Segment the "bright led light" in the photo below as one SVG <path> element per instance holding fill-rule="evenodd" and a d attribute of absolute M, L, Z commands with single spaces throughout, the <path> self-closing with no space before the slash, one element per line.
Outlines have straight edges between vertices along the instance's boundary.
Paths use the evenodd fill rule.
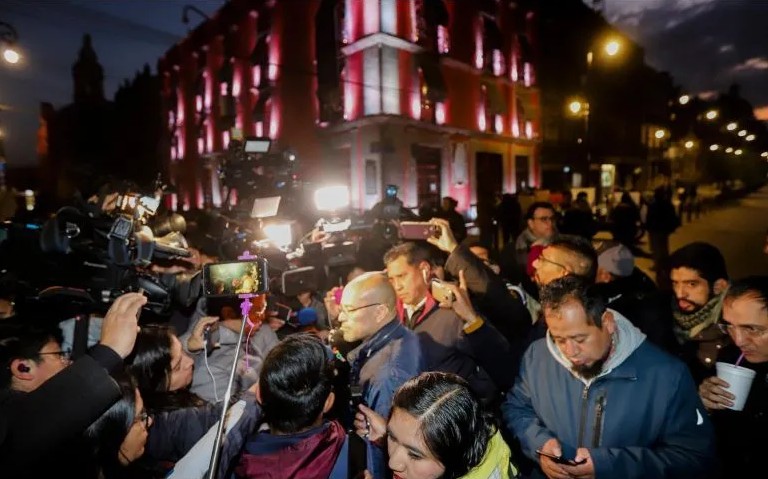
<path fill-rule="evenodd" d="M 690 96 L 688 95 L 682 95 L 679 99 L 679 103 L 682 105 L 688 104 L 690 100 Z"/>
<path fill-rule="evenodd" d="M 278 247 L 288 247 L 292 242 L 292 229 L 290 223 L 272 223 L 264 226 L 263 230 L 266 235 L 273 244 Z"/>
<path fill-rule="evenodd" d="M 665 130 L 661 129 L 657 129 L 659 130 L 656 130 L 654 136 L 658 139 L 662 139 L 664 138 L 666 134 Z"/>
<path fill-rule="evenodd" d="M 737 155 L 737 156 L 742 154 L 743 153 L 741 149 L 736 149 L 738 150 L 735 150 L 734 154 Z"/>
<path fill-rule="evenodd" d="M 736 129 L 738 126 L 736 122 L 732 122 L 728 124 L 726 128 L 728 131 L 732 131 Z"/>
<path fill-rule="evenodd" d="M 725 150 L 727 154 L 728 152 L 729 154 L 733 152 L 733 148 L 732 147 L 729 147 Z"/>
<path fill-rule="evenodd" d="M 612 57 L 618 54 L 620 50 L 621 46 L 620 42 L 616 40 L 611 40 L 605 44 L 604 50 L 606 54 Z"/>
<path fill-rule="evenodd" d="M 750 134 L 745 137 L 746 141 L 750 141 L 748 142 L 754 141 L 756 137 L 755 136 L 754 134 Z"/>
<path fill-rule="evenodd" d="M 323 211 L 337 211 L 348 207 L 350 203 L 350 197 L 349 188 L 343 184 L 338 186 L 330 186 L 317 189 L 314 196 L 314 201 L 318 210 Z"/>
<path fill-rule="evenodd" d="M 582 102 L 578 101 L 579 100 L 575 100 L 571 102 L 570 102 L 568 106 L 569 110 L 574 114 L 578 114 L 582 110 L 583 106 Z"/>
<path fill-rule="evenodd" d="M 686 141 L 684 145 L 686 149 L 690 149 L 693 148 L 694 144 L 694 142 L 690 140 L 688 141 Z"/>
<path fill-rule="evenodd" d="M 741 130 L 738 132 L 738 136 L 741 137 L 745 137 L 747 135 L 747 131 L 745 130 Z"/>
<path fill-rule="evenodd" d="M 3 57 L 5 61 L 11 64 L 15 64 L 19 62 L 20 58 L 20 54 L 12 48 L 6 48 L 3 52 Z"/>
<path fill-rule="evenodd" d="M 719 145 L 715 144 L 714 144 L 710 146 L 710 150 L 713 151 L 717 151 L 719 149 Z"/>
<path fill-rule="evenodd" d="M 716 110 L 709 110 L 705 115 L 708 120 L 713 120 L 717 118 L 718 116 L 718 111 Z"/>
<path fill-rule="evenodd" d="M 761 157 L 766 158 L 768 158 L 768 151 L 761 153 Z"/>

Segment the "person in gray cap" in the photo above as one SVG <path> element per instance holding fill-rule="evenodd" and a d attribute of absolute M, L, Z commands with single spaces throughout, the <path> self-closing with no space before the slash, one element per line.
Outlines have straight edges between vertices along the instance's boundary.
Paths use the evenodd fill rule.
<path fill-rule="evenodd" d="M 598 255 L 598 264 L 596 281 L 606 296 L 609 308 L 622 314 L 644 333 L 656 345 L 670 352 L 676 349 L 672 326 L 672 321 L 667 308 L 653 281 L 635 265 L 635 257 L 627 247 L 620 243 L 609 241 L 593 242 Z"/>

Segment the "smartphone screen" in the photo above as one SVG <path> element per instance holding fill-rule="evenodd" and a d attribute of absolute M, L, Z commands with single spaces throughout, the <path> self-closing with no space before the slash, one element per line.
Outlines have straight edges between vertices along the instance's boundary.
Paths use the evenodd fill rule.
<path fill-rule="evenodd" d="M 203 266 L 203 294 L 208 297 L 235 297 L 241 294 L 259 294 L 267 292 L 269 288 L 268 269 L 266 258 L 255 258 L 257 259 L 230 262 L 207 264 Z"/>
<path fill-rule="evenodd" d="M 553 454 L 547 453 L 537 449 L 536 453 L 543 456 L 547 457 L 551 459 L 555 462 L 559 464 L 574 466 L 584 464 L 586 461 L 586 459 L 582 459 L 581 461 L 576 461 L 572 459 L 566 459 L 561 456 L 557 456 Z"/>
<path fill-rule="evenodd" d="M 399 234 L 401 239 L 416 240 L 425 240 L 430 237 L 439 237 L 440 228 L 427 222 L 410 222 L 402 221 L 399 226 Z"/>

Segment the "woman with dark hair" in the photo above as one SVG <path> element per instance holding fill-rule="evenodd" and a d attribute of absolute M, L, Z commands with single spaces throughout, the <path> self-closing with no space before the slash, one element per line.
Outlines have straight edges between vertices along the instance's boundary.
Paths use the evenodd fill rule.
<path fill-rule="evenodd" d="M 86 430 L 85 437 L 92 445 L 98 472 L 94 471 L 94 476 L 106 479 L 116 479 L 146 477 L 151 477 L 151 473 L 136 462 L 143 456 L 149 430 L 153 423 L 153 418 L 146 413 L 141 395 L 130 376 L 124 374 L 115 377 L 123 396 Z"/>
<path fill-rule="evenodd" d="M 375 442 L 386 439 L 389 458 L 389 466 L 396 478 L 405 479 L 509 479 L 518 473 L 510 462 L 510 451 L 503 439 L 492 416 L 484 410 L 477 396 L 470 390 L 466 381 L 454 374 L 438 372 L 426 372 L 403 384 L 395 394 L 388 422 L 367 407 L 361 406 L 355 421 L 357 433 Z"/>
<path fill-rule="evenodd" d="M 222 403 L 213 406 L 189 391 L 193 372 L 194 361 L 183 351 L 181 343 L 171 328 L 165 325 L 149 325 L 142 327 L 130 356 L 126 360 L 129 372 L 136 382 L 148 412 L 153 415 L 154 426 L 150 432 L 146 448 L 147 461 L 167 465 L 167 469 L 187 454 L 220 418 Z M 228 433 L 225 448 L 238 449 L 234 443 L 242 443 L 245 437 L 254 427 L 259 414 L 254 397 L 246 401 L 245 411 L 237 421 L 235 429 Z M 230 458 L 222 453 L 222 467 L 226 468 Z"/>

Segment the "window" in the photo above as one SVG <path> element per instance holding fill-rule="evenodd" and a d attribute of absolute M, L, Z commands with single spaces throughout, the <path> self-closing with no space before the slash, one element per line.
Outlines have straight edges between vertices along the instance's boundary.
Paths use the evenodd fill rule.
<path fill-rule="evenodd" d="M 416 27 L 416 42 L 428 51 L 438 53 L 447 53 L 449 49 L 448 37 L 449 15 L 444 0 L 414 0 L 415 5 Z"/>

